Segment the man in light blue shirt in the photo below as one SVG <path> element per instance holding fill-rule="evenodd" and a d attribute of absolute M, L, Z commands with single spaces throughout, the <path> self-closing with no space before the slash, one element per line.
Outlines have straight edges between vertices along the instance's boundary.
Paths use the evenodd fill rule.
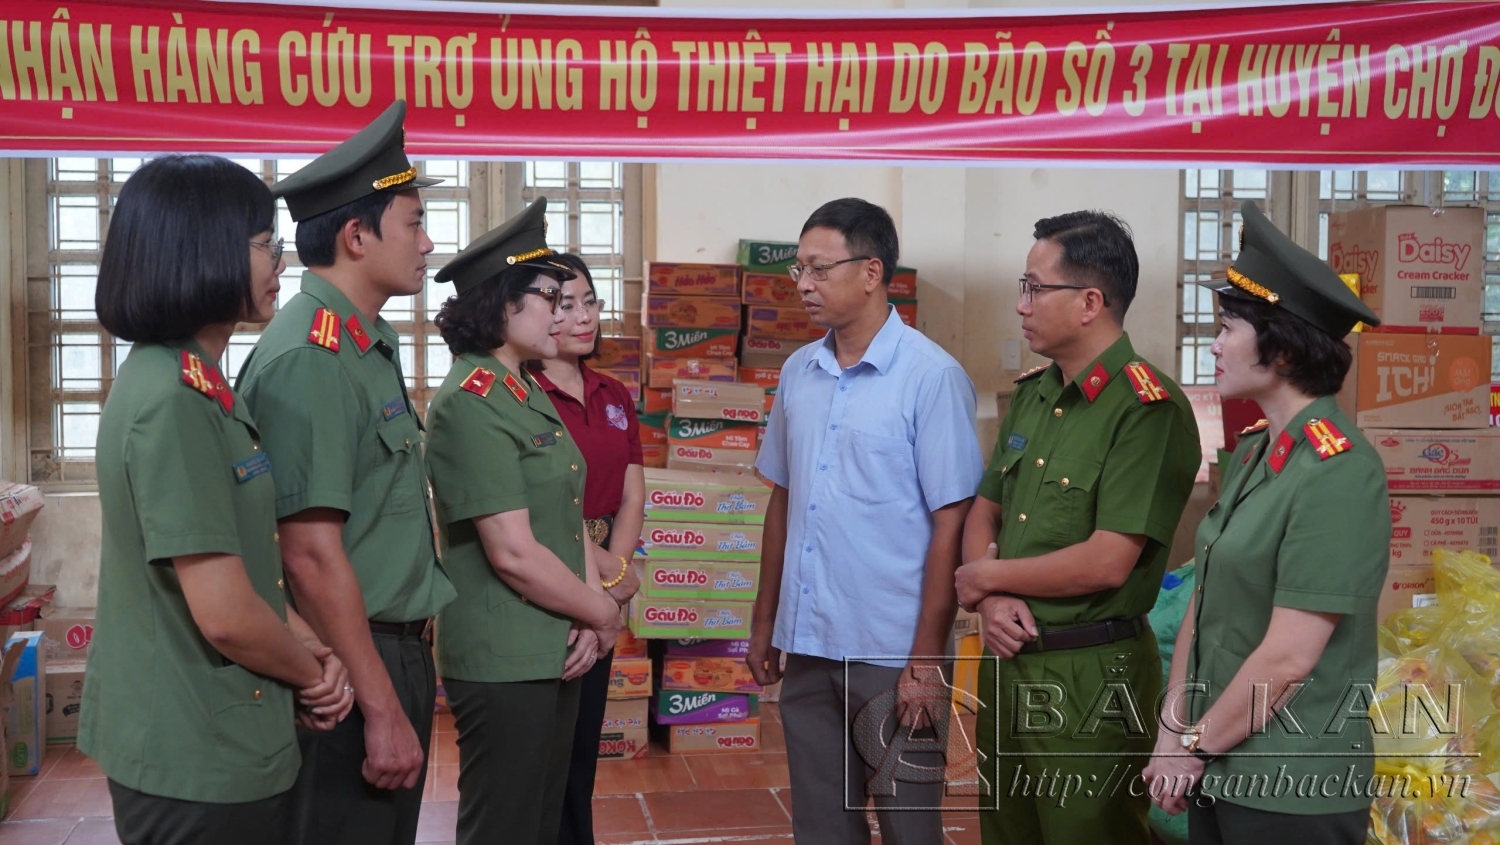
<path fill-rule="evenodd" d="M 895 812 L 940 806 L 943 785 L 937 776 L 911 776 L 915 766 L 942 766 L 941 754 L 905 754 L 894 777 L 879 753 L 895 732 L 896 717 L 884 719 L 884 743 L 850 741 L 860 709 L 895 706 L 904 725 L 930 737 L 930 722 L 946 714 L 923 712 L 922 700 L 947 702 L 947 687 L 932 687 L 945 662 L 955 610 L 954 573 L 960 564 L 961 528 L 983 471 L 975 430 L 976 397 L 973 385 L 957 361 L 921 333 L 904 325 L 886 298 L 899 250 L 894 222 L 884 209 L 859 199 L 841 199 L 823 205 L 805 222 L 792 274 L 811 320 L 831 330 L 823 339 L 796 352 L 785 365 L 756 468 L 775 485 L 766 520 L 760 589 L 755 605 L 748 663 L 757 680 L 770 684 L 781 678 L 780 656 L 787 654 L 781 706 L 788 748 L 796 842 L 806 845 L 870 842 L 863 806 L 873 796 L 884 843 L 934 845 L 944 840 L 938 811 Z"/>

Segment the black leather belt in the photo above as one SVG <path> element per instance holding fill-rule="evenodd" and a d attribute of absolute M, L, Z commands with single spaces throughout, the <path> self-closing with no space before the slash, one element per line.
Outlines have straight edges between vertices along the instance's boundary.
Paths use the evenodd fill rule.
<path fill-rule="evenodd" d="M 385 634 L 400 637 L 426 637 L 431 623 L 431 619 L 426 619 L 402 623 L 393 623 L 369 621 L 369 628 L 374 633 Z"/>
<path fill-rule="evenodd" d="M 1103 645 L 1135 637 L 1148 628 L 1149 624 L 1147 617 L 1141 616 L 1134 619 L 1112 619 L 1073 627 L 1052 629 L 1040 628 L 1038 639 L 1022 645 L 1018 652 L 1022 654 L 1075 649 Z"/>

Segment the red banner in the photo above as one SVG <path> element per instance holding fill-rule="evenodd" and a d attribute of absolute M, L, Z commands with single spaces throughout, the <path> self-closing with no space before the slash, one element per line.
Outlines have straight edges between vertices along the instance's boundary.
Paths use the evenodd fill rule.
<path fill-rule="evenodd" d="M 395 97 L 409 100 L 408 149 L 416 157 L 676 159 L 750 159 L 1324 166 L 1405 165 L 1495 167 L 1500 155 L 1500 2 L 1362 2 L 1188 11 L 935 16 L 682 16 L 651 10 L 548 9 L 511 5 L 452 12 L 453 4 L 412 4 L 413 10 L 158 0 L 107 2 L 5 0 L 0 16 L 0 152 L 22 155 L 191 151 L 249 154 L 318 154 L 368 121 Z"/>

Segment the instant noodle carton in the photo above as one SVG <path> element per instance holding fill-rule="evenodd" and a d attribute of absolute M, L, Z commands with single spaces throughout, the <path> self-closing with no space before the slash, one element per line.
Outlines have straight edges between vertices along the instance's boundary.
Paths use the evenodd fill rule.
<path fill-rule="evenodd" d="M 757 385 L 680 379 L 674 383 L 672 390 L 672 413 L 674 418 L 687 418 L 705 420 L 724 420 L 757 423 L 764 419 L 764 389 Z"/>
<path fill-rule="evenodd" d="M 736 329 L 740 326 L 742 306 L 737 297 L 732 299 L 720 297 L 667 295 L 649 293 L 644 296 L 644 326 L 648 329 L 674 328 L 689 329 Z"/>
<path fill-rule="evenodd" d="M 760 241 L 741 239 L 738 244 L 737 255 L 737 263 L 748 273 L 770 274 L 785 273 L 795 261 L 798 242 L 767 241 Z"/>
<path fill-rule="evenodd" d="M 756 384 L 768 390 L 779 386 L 781 368 L 759 367 L 742 367 L 739 372 L 738 377 L 740 382 Z"/>
<path fill-rule="evenodd" d="M 760 719 L 756 717 L 742 722 L 705 725 L 671 725 L 666 727 L 668 750 L 674 754 L 690 754 L 743 751 L 751 752 L 760 750 Z"/>
<path fill-rule="evenodd" d="M 620 700 L 649 697 L 652 687 L 652 666 L 649 658 L 628 658 L 612 660 L 609 683 L 608 700 Z"/>
<path fill-rule="evenodd" d="M 721 640 L 675 639 L 667 641 L 665 654 L 673 656 L 700 657 L 733 657 L 743 659 L 749 654 L 749 640 Z"/>
<path fill-rule="evenodd" d="M 773 338 L 807 342 L 824 337 L 828 330 L 813 323 L 805 309 L 799 304 L 794 306 L 778 307 L 754 305 L 746 307 L 745 333 L 749 337 Z"/>
<path fill-rule="evenodd" d="M 1490 337 L 1434 334 L 1377 334 L 1364 332 L 1349 336 L 1354 362 L 1337 398 L 1340 406 L 1360 427 L 1403 428 L 1488 428 L 1489 412 L 1491 342 Z"/>
<path fill-rule="evenodd" d="M 691 638 L 743 640 L 749 637 L 749 623 L 753 602 L 737 602 L 654 599 L 638 595 L 631 602 L 630 628 L 637 637 L 650 639 Z"/>
<path fill-rule="evenodd" d="M 1432 332 L 1478 334 L 1481 326 L 1485 255 L 1485 211 L 1475 207 L 1450 207 L 1438 210 L 1417 206 L 1384 205 L 1333 213 L 1328 219 L 1328 263 L 1340 274 L 1359 274 L 1360 297 L 1381 319 L 1383 325 L 1365 330 L 1376 332 Z"/>
<path fill-rule="evenodd" d="M 589 360 L 589 366 L 598 369 L 632 368 L 638 370 L 642 364 L 642 341 L 640 337 L 620 336 L 600 336 L 597 342 L 594 357 Z"/>
<path fill-rule="evenodd" d="M 646 289 L 648 293 L 727 297 L 738 297 L 740 293 L 739 281 L 740 269 L 735 265 L 650 262 L 647 270 Z"/>
<path fill-rule="evenodd" d="M 1385 466 L 1388 486 L 1392 494 L 1408 493 L 1465 492 L 1491 495 L 1500 493 L 1500 428 L 1468 430 L 1406 430 L 1364 429 L 1363 433 L 1377 451 Z"/>
<path fill-rule="evenodd" d="M 645 514 L 649 523 L 664 520 L 683 522 L 762 523 L 770 496 L 769 490 L 749 475 L 741 483 L 722 474 L 653 469 L 645 473 Z"/>
<path fill-rule="evenodd" d="M 651 598 L 682 598 L 689 599 L 754 601 L 760 581 L 758 564 L 702 563 L 654 560 L 648 558 L 642 580 L 641 592 Z"/>
<path fill-rule="evenodd" d="M 627 623 L 618 635 L 613 655 L 614 660 L 633 658 L 643 658 L 648 656 L 647 642 L 634 636 L 628 626 L 628 610 L 621 608 L 622 622 Z"/>
<path fill-rule="evenodd" d="M 758 715 L 758 696 L 752 694 L 717 692 L 662 690 L 656 694 L 652 709 L 653 719 L 657 724 L 665 725 L 680 724 L 709 724 L 723 722 L 741 722 Z"/>
<path fill-rule="evenodd" d="M 917 294 L 917 270 L 907 267 L 897 266 L 886 292 L 889 299 L 893 301 L 900 300 L 911 300 L 914 305 Z"/>
<path fill-rule="evenodd" d="M 667 435 L 668 415 L 664 413 L 638 415 L 638 419 L 641 443 L 643 447 L 654 445 L 664 447 L 667 442 Z"/>
<path fill-rule="evenodd" d="M 732 525 L 680 522 L 651 522 L 643 527 L 643 547 L 647 557 L 659 560 L 701 561 L 759 563 L 762 538 L 762 526 L 749 524 Z"/>
<path fill-rule="evenodd" d="M 787 340 L 747 335 L 740 338 L 740 363 L 743 368 L 781 368 L 789 357 L 808 342 L 804 340 Z"/>
<path fill-rule="evenodd" d="M 642 413 L 648 415 L 668 413 L 672 410 L 673 392 L 669 389 L 654 389 L 646 387 L 642 389 Z"/>
<path fill-rule="evenodd" d="M 643 445 L 642 449 L 643 461 L 642 465 L 646 468 L 666 468 L 667 464 L 667 448 L 664 443 L 660 445 Z"/>
<path fill-rule="evenodd" d="M 1432 552 L 1439 548 L 1455 551 L 1470 549 L 1492 557 L 1500 556 L 1500 498 L 1464 497 L 1391 496 L 1390 507 L 1393 529 L 1391 544 L 1391 565 L 1418 564 L 1430 561 Z"/>
<path fill-rule="evenodd" d="M 633 402 L 639 401 L 642 388 L 641 373 L 639 369 L 623 368 L 611 368 L 599 370 L 604 374 L 616 379 L 626 388 Z"/>
<path fill-rule="evenodd" d="M 891 303 L 900 318 L 907 327 L 917 328 L 917 316 L 918 304 L 915 299 L 904 300 L 892 300 Z"/>
<path fill-rule="evenodd" d="M 751 304 L 790 307 L 799 306 L 801 299 L 796 283 L 786 273 L 772 274 L 746 272 L 743 277 L 741 302 Z"/>
<path fill-rule="evenodd" d="M 599 759 L 640 759 L 649 756 L 649 724 L 650 702 L 647 698 L 628 701 L 607 701 L 603 720 L 598 752 Z"/>
<path fill-rule="evenodd" d="M 668 428 L 668 461 L 707 464 L 752 467 L 758 452 L 757 434 L 758 426 L 752 422 L 731 422 L 722 420 L 681 418 L 673 417 Z"/>
<path fill-rule="evenodd" d="M 737 329 L 687 329 L 663 328 L 648 332 L 646 336 L 646 351 L 655 358 L 683 357 L 692 358 L 731 358 L 736 355 L 738 339 Z"/>
<path fill-rule="evenodd" d="M 761 687 L 752 677 L 748 666 L 743 658 L 688 657 L 671 656 L 663 659 L 661 687 L 665 690 L 688 690 L 751 693 L 760 693 Z"/>
<path fill-rule="evenodd" d="M 658 358 L 654 356 L 648 356 L 648 386 L 654 388 L 671 388 L 676 379 L 689 379 L 734 382 L 737 371 L 737 363 L 733 358 L 719 359 L 679 358 Z"/>

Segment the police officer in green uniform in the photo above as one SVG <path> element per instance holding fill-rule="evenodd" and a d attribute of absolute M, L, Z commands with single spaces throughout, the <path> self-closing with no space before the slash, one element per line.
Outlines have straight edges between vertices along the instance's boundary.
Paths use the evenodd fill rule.
<path fill-rule="evenodd" d="M 79 749 L 98 762 L 108 778 L 119 840 L 130 845 L 282 842 L 299 758 L 294 731 L 294 697 L 303 705 L 297 717 L 305 727 L 327 730 L 353 706 L 342 666 L 286 604 L 276 534 L 273 481 L 255 422 L 215 366 L 238 322 L 268 320 L 275 309 L 281 245 L 272 239 L 274 201 L 264 182 L 241 166 L 215 156 L 169 156 L 148 162 L 121 189 L 100 266 L 95 306 L 103 327 L 133 345 L 102 410 L 96 459 L 103 523 L 96 637 L 89 661 L 79 735 Z"/>
<path fill-rule="evenodd" d="M 615 561 L 588 538 L 583 517 L 585 461 L 549 398 L 526 373 L 523 362 L 556 356 L 563 282 L 576 275 L 545 246 L 545 199 L 538 199 L 519 215 L 473 242 L 438 273 L 438 281 L 452 281 L 458 294 L 444 303 L 435 321 L 456 360 L 429 409 L 431 477 L 443 536 L 445 561 L 460 597 L 439 616 L 438 658 L 456 724 L 460 757 L 457 841 L 463 845 L 502 842 L 553 844 L 558 833 L 583 673 L 612 648 L 619 625 L 618 606 L 600 586 L 597 572 Z M 588 565 L 591 551 L 607 559 Z"/>
<path fill-rule="evenodd" d="M 303 764 L 296 789 L 294 842 L 407 845 L 415 840 L 435 701 L 436 676 L 426 631 L 430 621 L 455 595 L 438 562 L 428 504 L 420 420 L 406 392 L 396 331 L 378 314 L 389 297 L 421 293 L 432 243 L 422 228 L 423 207 L 417 189 L 439 181 L 416 176 L 402 148 L 405 102 L 397 101 L 366 128 L 273 187 L 297 223 L 297 256 L 307 267 L 299 291 L 268 325 L 239 375 L 239 386 L 261 426 L 265 449 L 276 464 L 276 511 L 292 597 L 305 618 L 347 664 L 358 708 L 330 734 L 302 734 Z"/>
<path fill-rule="evenodd" d="M 1184 682 L 1202 684 L 1202 694 L 1168 696 L 1162 714 L 1163 730 L 1147 776 L 1161 781 L 1153 797 L 1169 812 L 1180 812 L 1189 802 L 1189 834 L 1194 845 L 1295 841 L 1304 845 L 1356 845 L 1365 841 L 1372 791 L 1371 727 L 1365 712 L 1370 703 L 1356 684 L 1376 679 L 1376 609 L 1388 562 L 1391 522 L 1384 466 L 1374 449 L 1334 401 L 1353 357 L 1343 339 L 1359 321 L 1378 326 L 1378 320 L 1325 263 L 1280 232 L 1253 203 L 1243 204 L 1241 249 L 1225 279 L 1211 283 L 1220 295 L 1221 330 L 1213 345 L 1221 396 L 1256 400 L 1266 418 L 1243 433 L 1232 458 L 1223 467 L 1223 493 L 1199 526 L 1195 541 L 1199 585 L 1186 613 L 1169 677 L 1174 691 Z M 1196 781 L 1202 793 L 1189 799 L 1183 787 Z"/>
<path fill-rule="evenodd" d="M 1180 387 L 1134 352 L 1122 322 L 1136 289 L 1139 263 L 1128 230 L 1120 220 L 1101 212 L 1077 212 L 1037 222 L 1017 309 L 1032 350 L 1054 362 L 1021 377 L 964 530 L 964 565 L 955 576 L 959 602 L 982 613 L 986 649 L 997 658 L 980 664 L 980 700 L 988 709 L 979 721 L 978 740 L 991 793 L 981 799 L 981 835 L 986 844 L 1148 843 L 1145 790 L 1127 788 L 1153 747 L 1155 725 L 1149 715 L 1162 685 L 1157 643 L 1145 619 L 1157 595 L 1173 535 L 1202 457 L 1194 417 Z"/>

